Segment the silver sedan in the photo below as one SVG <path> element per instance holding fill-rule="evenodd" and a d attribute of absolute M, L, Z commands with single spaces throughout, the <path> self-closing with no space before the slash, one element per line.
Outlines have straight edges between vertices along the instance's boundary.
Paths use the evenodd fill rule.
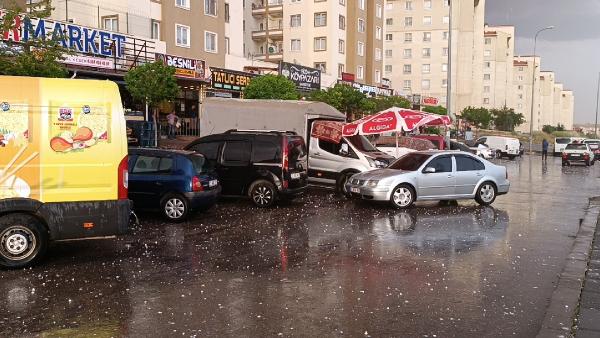
<path fill-rule="evenodd" d="M 369 171 L 357 174 L 351 177 L 346 184 L 346 190 L 354 197 L 366 200 L 381 201 L 388 201 L 396 208 L 409 208 L 415 201 L 434 200 L 444 200 L 475 199 L 480 205 L 489 205 L 493 203 L 498 195 L 502 195 L 508 193 L 510 185 L 506 168 L 492 163 L 466 152 L 450 151 L 426 151 L 407 154 L 391 164 L 388 168 Z"/>

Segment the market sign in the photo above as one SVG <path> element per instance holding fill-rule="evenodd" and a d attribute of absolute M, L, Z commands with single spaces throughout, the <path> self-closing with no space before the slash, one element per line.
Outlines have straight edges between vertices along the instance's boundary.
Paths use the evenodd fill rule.
<path fill-rule="evenodd" d="M 373 97 L 378 96 L 393 96 L 393 90 L 389 88 L 386 88 L 368 85 L 363 84 L 359 83 L 340 80 L 338 80 L 338 84 L 343 84 L 351 86 L 365 95 Z"/>
<path fill-rule="evenodd" d="M 229 90 L 239 92 L 243 91 L 244 89 L 256 75 L 251 73 L 242 72 L 218 68 L 210 67 L 211 72 L 212 88 L 219 89 Z"/>
<path fill-rule="evenodd" d="M 321 71 L 318 69 L 303 66 L 289 63 L 285 62 L 281 62 L 279 66 L 279 74 L 289 79 L 296 84 L 297 89 L 302 91 L 321 90 Z"/>
<path fill-rule="evenodd" d="M 114 69 L 115 65 L 113 59 L 107 58 L 92 57 L 88 56 L 80 55 L 64 55 L 64 59 L 60 62 L 67 64 L 73 65 L 90 67 L 108 69 Z"/>
<path fill-rule="evenodd" d="M 439 100 L 437 98 L 433 97 L 429 97 L 423 96 L 421 100 L 421 104 L 423 105 L 430 106 L 436 106 L 439 104 Z"/>
<path fill-rule="evenodd" d="M 391 80 L 387 78 L 382 78 L 381 81 L 382 87 L 385 88 L 390 88 L 391 86 Z"/>
<path fill-rule="evenodd" d="M 14 18 L 13 29 L 7 30 L 0 36 L 3 41 L 9 41 L 17 43 L 24 43 L 34 39 L 51 39 L 58 42 L 64 48 L 68 48 L 76 52 L 97 56 L 108 57 L 116 57 L 121 58 L 124 54 L 124 48 L 127 37 L 118 33 L 86 27 L 70 23 L 66 23 L 45 19 L 32 18 L 25 15 L 21 15 Z M 0 19 L 6 15 L 6 11 L 0 11 Z"/>
<path fill-rule="evenodd" d="M 355 76 L 354 74 L 342 72 L 341 77 L 342 81 L 353 82 L 355 81 Z"/>
<path fill-rule="evenodd" d="M 167 65 L 175 68 L 175 76 L 180 78 L 193 79 L 198 79 L 205 80 L 205 61 L 203 60 L 192 59 L 166 54 L 155 53 L 156 60 L 160 60 Z"/>

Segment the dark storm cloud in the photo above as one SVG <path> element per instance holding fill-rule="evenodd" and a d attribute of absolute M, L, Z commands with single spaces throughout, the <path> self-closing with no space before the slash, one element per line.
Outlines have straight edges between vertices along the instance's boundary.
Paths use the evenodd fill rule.
<path fill-rule="evenodd" d="M 513 24 L 517 26 L 517 37 L 526 37 L 533 36 L 538 29 L 552 25 L 557 27 L 551 34 L 541 34 L 540 39 L 555 41 L 566 41 L 592 39 L 600 38 L 600 25 L 598 20 L 600 16 L 600 0 L 486 0 L 486 22 L 491 25 Z"/>

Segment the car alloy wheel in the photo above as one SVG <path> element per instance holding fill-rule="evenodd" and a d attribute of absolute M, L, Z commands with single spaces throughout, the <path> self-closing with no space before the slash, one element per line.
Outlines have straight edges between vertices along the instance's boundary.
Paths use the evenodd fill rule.
<path fill-rule="evenodd" d="M 410 207 L 414 201 L 414 194 L 411 188 L 405 185 L 401 185 L 396 187 L 392 193 L 391 199 L 394 206 L 402 209 Z"/>
<path fill-rule="evenodd" d="M 0 255 L 7 260 L 15 261 L 26 260 L 34 253 L 37 245 L 37 241 L 33 232 L 29 229 L 21 225 L 7 227 L 0 235 Z"/>
<path fill-rule="evenodd" d="M 495 187 L 492 183 L 488 182 L 484 182 L 480 187 L 477 192 L 476 201 L 480 204 L 485 206 L 489 205 L 493 203 L 496 197 L 496 189 Z"/>
<path fill-rule="evenodd" d="M 164 209 L 165 215 L 169 218 L 173 220 L 179 220 L 185 215 L 186 211 L 186 206 L 184 202 L 180 198 L 176 197 L 172 197 L 167 200 L 165 204 Z"/>
<path fill-rule="evenodd" d="M 274 198 L 272 190 L 268 187 L 263 185 L 260 185 L 255 188 L 252 195 L 253 200 L 257 205 L 262 206 L 266 206 L 271 204 Z"/>

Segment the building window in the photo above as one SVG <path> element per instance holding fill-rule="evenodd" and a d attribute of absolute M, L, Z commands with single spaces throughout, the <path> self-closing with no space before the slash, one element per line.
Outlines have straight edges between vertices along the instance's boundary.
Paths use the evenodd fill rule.
<path fill-rule="evenodd" d="M 445 7 L 449 7 L 450 3 L 450 0 L 443 0 L 443 3 Z"/>
<path fill-rule="evenodd" d="M 359 5 L 359 9 L 364 10 L 365 8 L 365 6 L 366 0 L 358 0 Z"/>
<path fill-rule="evenodd" d="M 523 108 L 523 105 L 524 104 L 520 103 L 517 105 L 519 109 Z"/>
<path fill-rule="evenodd" d="M 392 33 L 388 33 L 387 35 L 386 33 L 386 41 L 393 41 L 393 35 Z"/>
<path fill-rule="evenodd" d="M 358 56 L 364 56 L 365 48 L 364 42 L 358 41 L 357 46 L 357 52 Z"/>
<path fill-rule="evenodd" d="M 408 64 L 405 64 L 403 67 L 403 73 L 406 74 L 411 74 L 412 72 L 412 65 Z"/>
<path fill-rule="evenodd" d="M 356 73 L 357 79 L 362 79 L 360 80 L 364 79 L 364 67 L 362 66 L 357 66 L 357 75 Z"/>
<path fill-rule="evenodd" d="M 218 40 L 218 36 L 217 33 L 206 31 L 205 32 L 205 51 L 208 52 L 212 53 L 216 53 L 218 52 L 218 48 L 217 44 Z"/>
<path fill-rule="evenodd" d="M 423 48 L 422 51 L 422 57 L 425 58 L 430 58 L 431 56 L 431 49 L 429 48 Z"/>
<path fill-rule="evenodd" d="M 230 41 L 229 37 L 225 37 L 225 48 L 226 54 L 230 55 Z"/>
<path fill-rule="evenodd" d="M 406 1 L 405 4 L 405 10 L 413 10 L 413 5 L 412 1 L 408 0 L 410 1 Z"/>
<path fill-rule="evenodd" d="M 390 2 L 389 2 L 387 3 L 386 4 L 386 10 L 393 10 L 394 6 L 394 4 Z"/>
<path fill-rule="evenodd" d="M 524 67 L 518 67 L 518 71 L 521 72 L 525 71 L 524 70 Z"/>
<path fill-rule="evenodd" d="M 118 17 L 119 16 L 115 15 L 114 16 L 110 16 L 102 17 L 103 27 L 103 29 L 110 31 L 119 32 Z"/>
<path fill-rule="evenodd" d="M 448 49 L 449 48 L 445 47 L 443 49 L 443 56 L 448 56 Z"/>
<path fill-rule="evenodd" d="M 485 50 L 484 52 L 484 56 L 486 57 L 490 57 L 492 55 L 491 50 Z"/>
<path fill-rule="evenodd" d="M 484 74 L 484 80 L 489 81 L 491 79 L 491 75 L 489 74 Z"/>
<path fill-rule="evenodd" d="M 322 73 L 326 73 L 326 63 L 324 62 L 318 62 L 314 63 L 314 68 L 319 69 Z"/>
<path fill-rule="evenodd" d="M 383 9 L 381 5 L 380 4 L 376 4 L 376 14 L 377 18 L 383 18 Z"/>
<path fill-rule="evenodd" d="M 375 60 L 377 61 L 381 61 L 382 59 L 382 50 L 380 48 L 376 48 L 375 51 Z"/>
<path fill-rule="evenodd" d="M 443 63 L 442 66 L 442 72 L 448 72 L 448 65 L 447 63 Z"/>
<path fill-rule="evenodd" d="M 375 83 L 381 83 L 381 74 L 380 70 L 376 70 L 375 73 Z"/>
<path fill-rule="evenodd" d="M 490 99 L 488 98 L 483 98 L 483 104 L 487 104 L 486 105 L 490 103 Z"/>
<path fill-rule="evenodd" d="M 431 65 L 429 64 L 423 64 L 422 67 L 422 73 L 425 74 L 429 74 L 431 71 Z"/>
<path fill-rule="evenodd" d="M 341 15 L 339 15 L 339 29 L 344 30 L 346 29 L 346 23 L 345 16 Z"/>
<path fill-rule="evenodd" d="M 384 67 L 386 73 L 391 73 L 393 68 L 392 69 L 392 65 L 385 65 L 385 69 Z"/>
<path fill-rule="evenodd" d="M 343 6 L 345 6 L 346 2 L 346 0 L 339 0 L 339 4 Z"/>
<path fill-rule="evenodd" d="M 343 64 L 338 64 L 338 78 L 341 78 L 342 77 L 342 73 L 346 72 L 345 71 L 345 65 Z"/>
<path fill-rule="evenodd" d="M 447 88 L 448 82 L 448 80 L 446 79 L 442 79 L 442 88 Z"/>
<path fill-rule="evenodd" d="M 301 14 L 296 14 L 298 15 L 291 15 L 290 18 L 290 27 L 294 28 L 299 27 L 301 27 Z"/>
<path fill-rule="evenodd" d="M 423 32 L 423 42 L 431 42 L 431 32 Z"/>
<path fill-rule="evenodd" d="M 404 49 L 403 55 L 405 59 L 409 59 L 412 58 L 412 49 Z"/>
<path fill-rule="evenodd" d="M 518 85 L 518 90 L 523 90 L 523 86 L 522 85 Z"/>
<path fill-rule="evenodd" d="M 230 10 L 229 3 L 225 3 L 224 7 L 225 13 L 225 22 L 228 23 L 230 22 Z"/>
<path fill-rule="evenodd" d="M 340 54 L 345 54 L 345 40 L 341 39 L 339 39 L 338 50 Z"/>
<path fill-rule="evenodd" d="M 413 35 L 411 34 L 413 33 L 405 33 L 404 36 L 404 41 L 405 43 L 409 43 L 412 42 Z"/>
<path fill-rule="evenodd" d="M 524 77 L 522 76 L 518 76 L 518 80 L 522 82 L 523 80 L 524 82 Z"/>
<path fill-rule="evenodd" d="M 317 37 L 315 38 L 314 39 L 314 51 L 324 51 L 328 48 L 327 47 L 326 37 Z"/>
<path fill-rule="evenodd" d="M 386 49 L 385 54 L 386 58 L 392 58 L 393 56 L 393 50 L 391 49 Z"/>
<path fill-rule="evenodd" d="M 382 28 L 377 26 L 376 27 L 376 38 L 377 40 L 381 40 L 382 38 Z"/>
<path fill-rule="evenodd" d="M 301 40 L 299 39 L 291 39 L 291 44 L 290 48 L 292 52 L 300 52 L 301 50 Z"/>
<path fill-rule="evenodd" d="M 405 17 L 404 24 L 405 27 L 412 27 L 412 17 Z"/>
<path fill-rule="evenodd" d="M 485 93 L 489 93 L 490 91 L 490 86 L 484 86 L 483 92 L 484 91 Z"/>
<path fill-rule="evenodd" d="M 205 15 L 216 16 L 217 16 L 217 9 L 218 3 L 217 5 L 217 0 L 205 0 L 204 2 L 205 6 L 204 11 Z"/>
<path fill-rule="evenodd" d="M 176 24 L 176 45 L 180 47 L 190 47 L 190 30 L 189 26 L 182 25 Z"/>
<path fill-rule="evenodd" d="M 485 62 L 484 63 L 485 68 L 489 68 L 487 69 L 491 68 L 491 62 L 487 61 Z"/>
<path fill-rule="evenodd" d="M 160 34 L 160 21 L 154 20 L 152 20 L 151 23 L 151 38 L 154 39 L 160 40 L 161 39 Z"/>
<path fill-rule="evenodd" d="M 430 16 L 424 16 L 423 19 L 423 24 L 428 26 L 432 24 L 432 17 Z"/>
<path fill-rule="evenodd" d="M 427 9 L 432 9 L 432 0 L 424 0 L 424 8 Z"/>
<path fill-rule="evenodd" d="M 325 12 L 314 13 L 314 26 L 317 27 L 323 27 L 327 25 L 327 13 Z"/>
<path fill-rule="evenodd" d="M 443 21 L 444 24 L 449 24 L 450 20 L 449 16 L 444 16 L 442 21 Z"/>
<path fill-rule="evenodd" d="M 422 82 L 422 86 L 421 84 L 422 90 L 429 90 L 430 88 L 430 80 L 428 79 L 423 79 Z"/>
<path fill-rule="evenodd" d="M 387 18 L 386 21 L 386 25 L 391 26 L 389 25 L 393 25 L 393 18 Z"/>
<path fill-rule="evenodd" d="M 190 4 L 189 0 L 175 0 L 175 6 L 178 7 L 186 9 L 190 9 Z"/>
<path fill-rule="evenodd" d="M 358 32 L 363 33 L 366 31 L 365 21 L 363 19 L 359 18 L 358 21 Z"/>
<path fill-rule="evenodd" d="M 406 90 L 411 90 L 412 86 L 411 80 L 404 80 L 403 83 L 403 89 Z"/>
<path fill-rule="evenodd" d="M 447 41 L 449 37 L 449 33 L 448 31 L 444 31 L 442 34 L 444 35 L 442 37 L 444 41 Z"/>
<path fill-rule="evenodd" d="M 523 98 L 523 94 L 519 94 L 518 97 L 521 101 Z"/>

